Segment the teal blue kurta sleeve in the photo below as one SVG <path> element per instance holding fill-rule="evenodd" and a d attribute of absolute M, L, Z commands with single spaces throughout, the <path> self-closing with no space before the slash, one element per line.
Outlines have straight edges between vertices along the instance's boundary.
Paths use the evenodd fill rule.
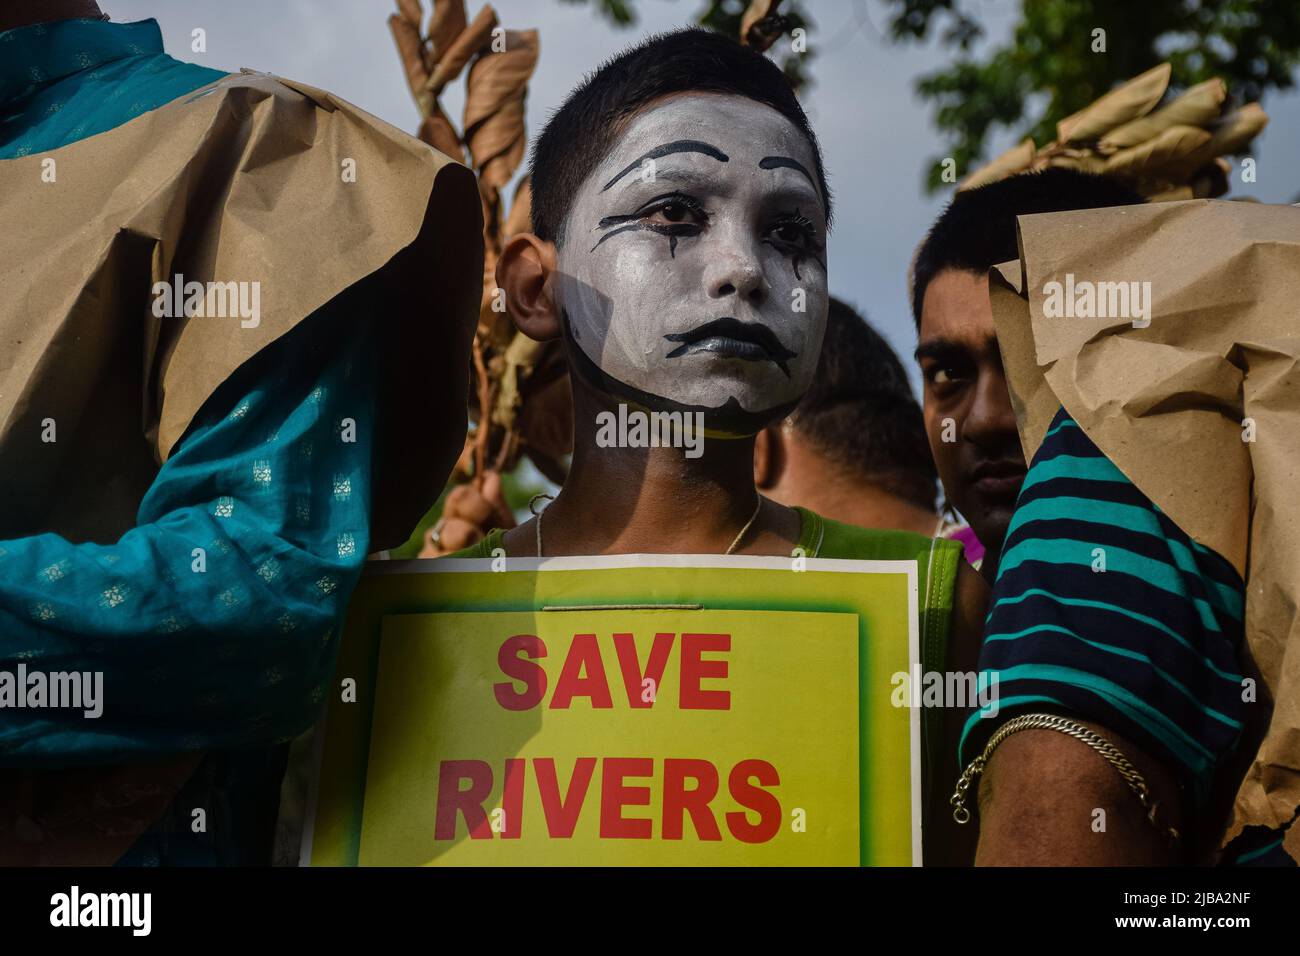
<path fill-rule="evenodd" d="M 0 676 L 0 691 L 24 696 L 0 709 L 0 765 L 33 767 L 115 763 L 156 754 L 262 746 L 291 738 L 311 726 L 332 676 L 338 624 L 367 552 L 376 364 L 372 340 L 356 327 L 335 339 L 318 315 L 248 364 L 211 397 L 141 502 L 137 526 L 111 545 L 75 544 L 51 534 L 0 542 Z M 84 675 L 83 688 L 100 681 L 100 701 L 75 709 L 28 706 L 42 674 L 49 694 L 57 673 Z M 319 362 L 303 343 L 321 340 Z"/>

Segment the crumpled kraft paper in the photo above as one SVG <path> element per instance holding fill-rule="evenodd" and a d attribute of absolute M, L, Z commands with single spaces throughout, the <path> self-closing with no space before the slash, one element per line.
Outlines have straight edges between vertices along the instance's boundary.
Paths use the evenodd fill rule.
<path fill-rule="evenodd" d="M 1244 738 L 1245 768 L 1222 839 L 1223 846 L 1249 825 L 1280 827 L 1290 822 L 1300 804 L 1300 480 L 1300 207 L 1192 199 L 1182 202 L 1024 216 L 1019 219 L 1020 258 L 990 272 L 990 295 L 1011 396 L 1027 461 L 1037 449 L 1058 406 L 1063 405 L 1100 449 L 1188 535 L 1227 558 L 1246 579 L 1247 670 L 1262 684 L 1257 729 Z M 1050 282 L 1067 283 L 1067 273 L 1079 282 L 1150 282 L 1150 318 L 1046 317 Z M 1300 860 L 1300 827 L 1292 826 L 1283 846 Z"/>
<path fill-rule="evenodd" d="M 326 92 L 260 73 L 231 75 L 108 132 L 53 151 L 0 162 L 0 275 L 0 460 L 0 540 L 51 530 L 75 540 L 113 541 L 131 526 L 143 492 L 204 401 L 236 368 L 350 287 L 381 305 L 375 330 L 383 347 L 378 484 L 372 510 L 371 550 L 401 544 L 439 493 L 464 440 L 469 353 L 481 291 L 481 213 L 474 176 L 466 167 Z M 260 323 L 248 328 L 237 318 L 156 318 L 151 310 L 153 282 L 171 281 L 178 272 L 185 280 L 260 283 Z M 94 499 L 56 493 L 71 479 L 97 489 Z M 58 442 L 41 442 L 41 421 L 56 420 Z M 54 159 L 55 182 L 42 181 L 48 159 Z"/>
<path fill-rule="evenodd" d="M 0 162 L 0 451 L 0 541 L 50 531 L 74 541 L 112 542 L 132 526 L 143 494 L 203 403 L 238 367 L 332 299 L 364 303 L 357 320 L 373 321 L 381 356 L 370 549 L 400 544 L 436 498 L 462 446 L 466 427 L 469 351 L 481 297 L 482 215 L 475 179 L 469 169 L 325 91 L 245 70 L 111 130 L 53 151 Z M 0 773 L 0 856 L 12 863 L 112 863 L 159 814 L 202 758 L 192 754 L 124 767 Z M 260 322 L 251 328 L 234 318 L 154 317 L 152 287 L 178 273 L 187 281 L 260 282 Z M 43 420 L 56 421 L 57 442 L 42 442 Z"/>

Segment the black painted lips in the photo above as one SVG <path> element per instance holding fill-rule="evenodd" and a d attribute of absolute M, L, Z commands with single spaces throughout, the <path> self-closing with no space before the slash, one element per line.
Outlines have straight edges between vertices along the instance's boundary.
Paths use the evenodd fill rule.
<path fill-rule="evenodd" d="M 774 332 L 763 323 L 745 323 L 733 317 L 723 317 L 703 324 L 687 332 L 666 334 L 665 338 L 680 345 L 666 356 L 672 358 L 704 350 L 752 361 L 773 361 L 786 375 L 790 375 L 786 362 L 798 354 L 784 347 Z M 716 340 L 701 348 L 693 347 L 710 340 Z"/>

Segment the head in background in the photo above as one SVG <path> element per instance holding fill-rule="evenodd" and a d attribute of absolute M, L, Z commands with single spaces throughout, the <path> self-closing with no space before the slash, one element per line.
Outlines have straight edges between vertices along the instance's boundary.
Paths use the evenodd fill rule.
<path fill-rule="evenodd" d="M 804 505 L 835 520 L 867 527 L 898 528 L 932 535 L 936 526 L 936 470 L 928 445 L 921 409 L 913 393 L 904 366 L 890 346 L 855 309 L 832 296 L 821 355 L 811 388 L 791 415 L 760 433 L 755 450 L 755 481 L 765 494 L 787 505 Z"/>
<path fill-rule="evenodd" d="M 1140 195 L 1114 180 L 1058 167 L 1022 174 L 958 194 L 935 223 L 917 251 L 910 296 L 918 333 L 916 356 L 922 371 L 925 428 L 945 495 L 973 527 L 988 555 L 981 569 L 991 579 L 1026 469 L 997 342 L 989 298 L 987 272 L 993 265 L 1018 258 L 1016 217 L 1023 215 L 1138 204 L 1144 201 Z"/>
<path fill-rule="evenodd" d="M 109 19 L 94 0 L 6 0 L 0 7 L 0 33 L 32 24 L 71 19 L 88 19 L 105 20 Z"/>
<path fill-rule="evenodd" d="M 827 310 L 826 239 L 831 210 L 818 142 L 787 80 L 771 60 L 717 33 L 691 29 L 651 37 L 608 62 L 581 84 L 550 120 L 535 144 L 531 165 L 533 233 L 511 238 L 496 273 L 517 326 L 535 340 L 562 336 L 575 378 L 575 401 L 584 389 L 605 403 L 624 402 L 652 410 L 702 412 L 712 434 L 748 436 L 792 410 L 814 377 Z"/>

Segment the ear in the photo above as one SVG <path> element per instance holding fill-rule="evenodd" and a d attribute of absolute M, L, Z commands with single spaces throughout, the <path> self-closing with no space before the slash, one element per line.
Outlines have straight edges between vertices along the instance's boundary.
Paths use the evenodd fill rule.
<path fill-rule="evenodd" d="M 556 271 L 557 257 L 555 245 L 530 233 L 521 233 L 513 236 L 506 243 L 496 265 L 495 278 L 498 287 L 503 291 L 506 308 L 517 328 L 532 340 L 545 341 L 559 337 L 561 330 L 561 321 L 555 304 L 551 280 Z"/>
<path fill-rule="evenodd" d="M 760 489 L 770 489 L 776 486 L 779 480 L 783 465 L 785 450 L 781 422 L 763 428 L 755 437 L 754 466 L 754 478 L 756 486 Z"/>

